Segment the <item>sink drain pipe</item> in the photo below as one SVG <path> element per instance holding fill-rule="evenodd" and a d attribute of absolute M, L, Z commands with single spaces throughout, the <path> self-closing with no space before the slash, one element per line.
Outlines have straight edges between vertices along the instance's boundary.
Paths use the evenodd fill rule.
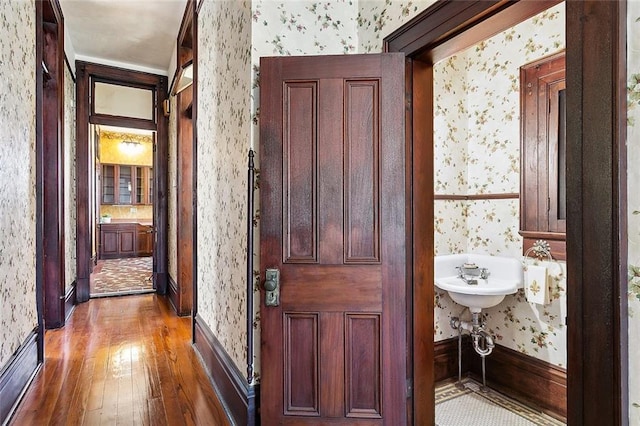
<path fill-rule="evenodd" d="M 483 325 L 480 321 L 480 312 L 472 312 L 472 322 L 462 321 L 457 317 L 452 317 L 450 321 L 451 327 L 458 331 L 458 368 L 459 372 L 458 377 L 458 387 L 462 387 L 462 334 L 463 330 L 469 332 L 472 339 L 472 344 L 475 351 L 481 356 L 482 362 L 482 375 L 483 385 L 482 390 L 487 392 L 486 380 L 485 357 L 491 354 L 494 347 L 495 347 L 494 340 L 490 333 L 484 330 Z"/>

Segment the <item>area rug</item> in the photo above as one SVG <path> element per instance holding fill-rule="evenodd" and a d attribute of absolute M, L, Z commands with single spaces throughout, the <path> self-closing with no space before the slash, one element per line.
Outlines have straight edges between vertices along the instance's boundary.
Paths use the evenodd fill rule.
<path fill-rule="evenodd" d="M 490 389 L 486 393 L 480 390 L 480 384 L 469 378 L 462 380 L 463 388 L 457 388 L 455 382 L 443 384 L 436 387 L 436 426 L 494 426 L 498 425 L 521 426 L 555 426 L 564 425 L 565 423 L 525 406 Z"/>
<path fill-rule="evenodd" d="M 90 297 L 101 297 L 119 295 L 145 293 L 154 291 L 152 280 L 152 257 L 138 257 L 134 258 L 128 258 L 99 260 L 90 278 Z"/>

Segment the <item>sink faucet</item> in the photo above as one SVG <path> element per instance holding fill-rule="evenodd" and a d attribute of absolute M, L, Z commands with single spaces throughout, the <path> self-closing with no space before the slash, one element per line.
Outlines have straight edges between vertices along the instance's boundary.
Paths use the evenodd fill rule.
<path fill-rule="evenodd" d="M 467 285 L 477 285 L 478 283 L 477 279 L 476 279 L 472 277 L 467 277 L 463 272 L 463 267 L 456 267 L 457 271 L 458 269 L 458 278 L 459 278 L 464 281 Z"/>

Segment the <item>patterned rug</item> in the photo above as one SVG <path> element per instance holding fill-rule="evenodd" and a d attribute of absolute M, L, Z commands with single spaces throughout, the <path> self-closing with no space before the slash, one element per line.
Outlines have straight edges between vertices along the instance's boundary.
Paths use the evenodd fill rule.
<path fill-rule="evenodd" d="M 152 257 L 139 257 L 135 258 L 109 259 L 99 261 L 90 277 L 90 296 L 95 298 L 109 296 L 153 292 L 152 273 Z"/>
<path fill-rule="evenodd" d="M 459 389 L 454 382 L 447 382 L 436 387 L 436 426 L 495 426 L 499 425 L 518 426 L 554 426 L 565 425 L 565 423 L 525 406 L 490 389 L 486 392 L 480 391 L 481 385 L 472 379 L 462 379 L 463 389 Z"/>

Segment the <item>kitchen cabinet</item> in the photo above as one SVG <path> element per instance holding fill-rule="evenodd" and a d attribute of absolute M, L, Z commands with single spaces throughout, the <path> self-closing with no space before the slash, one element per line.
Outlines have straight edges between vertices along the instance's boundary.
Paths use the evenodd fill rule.
<path fill-rule="evenodd" d="M 99 259 L 109 259 L 131 257 L 151 256 L 153 251 L 153 230 L 152 226 L 140 224 L 140 223 L 131 222 L 129 223 L 110 223 L 100 224 Z"/>

